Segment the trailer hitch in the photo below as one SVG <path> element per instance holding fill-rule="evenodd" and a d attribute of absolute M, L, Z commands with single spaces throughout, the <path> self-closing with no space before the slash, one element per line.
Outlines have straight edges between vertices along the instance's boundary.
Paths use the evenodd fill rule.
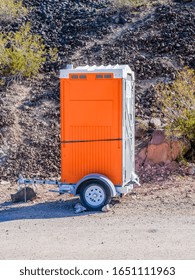
<path fill-rule="evenodd" d="M 24 184 L 24 188 L 25 187 L 30 184 L 31 186 L 32 184 L 35 189 L 37 188 L 37 184 L 44 185 L 44 184 L 51 185 L 57 185 L 59 189 L 60 190 L 49 190 L 52 192 L 58 192 L 60 194 L 64 194 L 66 193 L 71 194 L 75 194 L 75 185 L 71 185 L 57 181 L 53 180 L 48 180 L 30 179 L 26 179 L 20 174 L 17 183 L 18 181 L 18 190 L 20 190 Z"/>

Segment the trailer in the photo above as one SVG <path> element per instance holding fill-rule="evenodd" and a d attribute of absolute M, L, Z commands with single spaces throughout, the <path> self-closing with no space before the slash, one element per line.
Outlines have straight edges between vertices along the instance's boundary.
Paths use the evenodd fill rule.
<path fill-rule="evenodd" d="M 82 66 L 74 68 L 72 65 L 67 65 L 66 69 L 60 70 L 60 105 L 61 127 L 61 182 L 57 181 L 43 180 L 32 180 L 24 179 L 21 175 L 18 181 L 19 185 L 34 184 L 50 184 L 57 185 L 60 194 L 67 193 L 75 195 L 79 195 L 82 203 L 88 210 L 101 210 L 103 206 L 109 203 L 112 197 L 128 193 L 133 188 L 133 184 L 139 184 L 139 179 L 135 172 L 135 134 L 134 130 L 135 122 L 135 82 L 134 73 L 128 65 L 102 66 Z"/>

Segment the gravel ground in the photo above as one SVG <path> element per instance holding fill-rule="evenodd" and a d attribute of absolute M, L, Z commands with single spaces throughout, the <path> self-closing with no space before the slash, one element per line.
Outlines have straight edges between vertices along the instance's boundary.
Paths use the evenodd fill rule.
<path fill-rule="evenodd" d="M 73 207 L 79 200 L 75 198 L 68 198 L 52 193 L 47 192 L 49 188 L 46 186 L 38 188 L 38 196 L 34 201 L 25 203 L 19 203 L 15 204 L 10 202 L 10 194 L 15 192 L 17 187 L 9 183 L 1 185 L 0 202 L 0 226 L 1 244 L 0 259 L 195 259 L 195 181 L 193 177 L 173 177 L 163 183 L 151 184 L 145 184 L 140 188 L 134 188 L 133 192 L 120 200 L 115 198 L 112 202 L 111 211 L 106 213 L 98 212 L 86 212 L 75 215 Z"/>

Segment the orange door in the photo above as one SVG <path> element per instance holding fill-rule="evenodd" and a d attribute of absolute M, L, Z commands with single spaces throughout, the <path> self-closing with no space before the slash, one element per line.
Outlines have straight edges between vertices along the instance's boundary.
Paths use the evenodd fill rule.
<path fill-rule="evenodd" d="M 106 175 L 115 185 L 121 185 L 122 183 L 122 120 L 122 79 L 117 79 L 113 78 L 112 74 L 108 75 L 103 73 L 97 74 L 81 74 L 71 74 L 69 79 L 61 78 L 61 158 L 62 180 L 68 183 L 76 183 L 84 176 L 91 173 L 98 173 Z"/>

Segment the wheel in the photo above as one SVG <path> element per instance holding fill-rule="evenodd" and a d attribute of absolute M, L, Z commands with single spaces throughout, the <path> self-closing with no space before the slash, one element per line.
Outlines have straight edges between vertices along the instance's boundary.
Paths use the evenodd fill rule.
<path fill-rule="evenodd" d="M 80 193 L 80 198 L 82 203 L 88 210 L 93 211 L 97 211 L 101 210 L 103 206 L 111 202 L 111 193 L 109 187 L 103 182 L 99 180 L 97 180 L 93 179 L 95 180 L 90 180 L 86 182 L 84 182 L 81 188 Z"/>

